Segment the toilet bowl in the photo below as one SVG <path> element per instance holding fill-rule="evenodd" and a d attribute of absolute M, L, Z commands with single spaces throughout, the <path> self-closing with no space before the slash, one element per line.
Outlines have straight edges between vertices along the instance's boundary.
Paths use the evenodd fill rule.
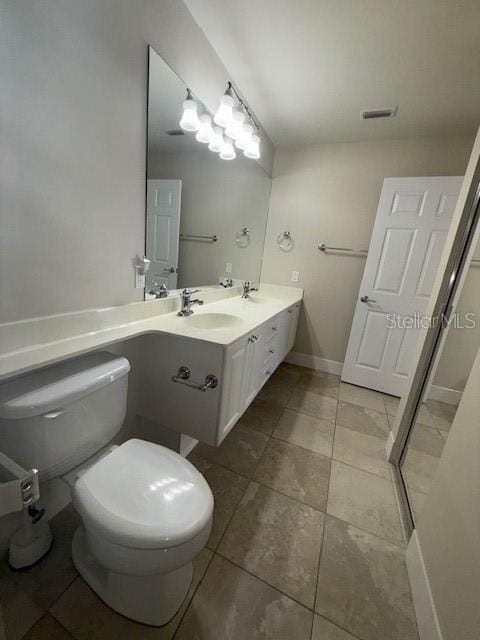
<path fill-rule="evenodd" d="M 212 525 L 213 499 L 211 490 L 201 474 L 187 461 L 178 454 L 162 446 L 140 440 L 133 439 L 116 448 L 85 472 L 74 485 L 73 502 L 82 519 L 83 526 L 76 532 L 73 544 L 73 560 L 81 575 L 107 604 L 120 613 L 141 622 L 152 625 L 165 625 L 176 613 L 188 591 L 192 576 L 192 560 L 206 544 Z"/>
<path fill-rule="evenodd" d="M 73 560 L 79 572 L 101 599 L 117 612 L 142 623 L 158 626 L 166 624 L 179 609 L 189 589 L 193 573 L 192 561 L 207 543 L 212 524 L 213 496 L 203 476 L 184 458 L 168 448 L 138 439 L 131 439 L 117 447 L 113 447 L 79 474 L 72 487 L 73 504 L 83 520 L 75 534 L 72 546 Z M 0 449 L 27 468 L 37 468 L 42 479 L 49 479 L 77 469 L 80 464 L 101 450 L 121 428 L 126 412 L 128 361 L 108 353 L 96 353 L 28 375 L 0 387 Z"/>

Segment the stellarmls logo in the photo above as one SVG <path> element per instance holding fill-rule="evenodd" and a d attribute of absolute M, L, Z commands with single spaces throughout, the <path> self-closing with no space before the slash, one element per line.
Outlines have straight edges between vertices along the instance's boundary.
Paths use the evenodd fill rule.
<path fill-rule="evenodd" d="M 452 314 L 449 319 L 444 315 L 432 317 L 433 316 L 421 316 L 418 312 L 411 316 L 406 316 L 396 313 L 390 313 L 386 315 L 387 324 L 387 328 L 392 329 L 427 329 L 437 327 L 440 322 L 444 328 L 452 327 L 455 329 L 474 329 L 477 325 L 476 313 L 470 312 L 461 315 L 457 313 Z"/>

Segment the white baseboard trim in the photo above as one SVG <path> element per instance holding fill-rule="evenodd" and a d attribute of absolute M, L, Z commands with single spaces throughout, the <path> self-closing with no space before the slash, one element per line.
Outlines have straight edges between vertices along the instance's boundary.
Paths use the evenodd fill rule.
<path fill-rule="evenodd" d="M 307 354 L 296 352 L 290 352 L 284 360 L 289 363 L 324 372 L 341 375 L 343 367 L 343 363 Z"/>
<path fill-rule="evenodd" d="M 418 537 L 416 531 L 414 530 L 406 550 L 406 560 L 408 573 L 416 615 L 420 640 L 444 640 L 439 623 L 431 590 Z"/>
<path fill-rule="evenodd" d="M 462 397 L 462 392 L 456 390 L 441 386 L 435 385 L 434 384 L 430 386 L 428 398 L 431 399 L 440 401 L 457 406 L 458 406 Z"/>
<path fill-rule="evenodd" d="M 388 460 L 390 460 L 390 457 L 391 453 L 395 440 L 394 436 L 392 431 L 390 429 L 387 439 L 386 443 L 385 448 L 387 459 Z"/>

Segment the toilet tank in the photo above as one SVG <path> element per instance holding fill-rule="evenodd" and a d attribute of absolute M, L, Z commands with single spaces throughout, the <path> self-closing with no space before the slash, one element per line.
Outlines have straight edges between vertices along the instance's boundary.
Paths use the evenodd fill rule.
<path fill-rule="evenodd" d="M 127 359 L 104 352 L 99 352 L 38 371 L 0 386 L 0 450 L 25 468 L 36 468 L 42 481 L 65 473 L 72 469 L 106 445 L 120 431 L 126 414 L 129 363 Z"/>

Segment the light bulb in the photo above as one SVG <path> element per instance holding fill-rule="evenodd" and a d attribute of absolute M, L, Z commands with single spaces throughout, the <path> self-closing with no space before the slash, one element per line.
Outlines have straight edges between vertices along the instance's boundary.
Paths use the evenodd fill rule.
<path fill-rule="evenodd" d="M 230 123 L 232 119 L 232 111 L 234 103 L 233 99 L 230 95 L 226 94 L 221 98 L 219 107 L 214 117 L 214 122 L 219 125 L 223 127 L 227 127 Z"/>
<path fill-rule="evenodd" d="M 244 123 L 241 129 L 241 132 L 239 136 L 236 140 L 236 144 L 237 148 L 244 150 L 246 149 L 252 137 L 253 131 L 253 126 L 249 123 Z"/>
<path fill-rule="evenodd" d="M 212 136 L 211 141 L 208 147 L 210 151 L 218 153 L 221 152 L 224 143 L 223 132 L 222 128 L 218 126 L 214 126 L 212 129 Z"/>
<path fill-rule="evenodd" d="M 183 102 L 183 114 L 180 123 L 180 127 L 186 131 L 190 132 L 194 132 L 198 130 L 200 125 L 199 120 L 197 113 L 197 105 L 195 101 L 191 99 L 188 99 Z"/>
<path fill-rule="evenodd" d="M 199 118 L 200 125 L 197 133 L 195 137 L 198 142 L 205 143 L 210 143 L 212 139 L 213 135 L 213 131 L 211 123 L 211 117 L 207 114 L 202 114 Z"/>
<path fill-rule="evenodd" d="M 234 109 L 232 113 L 232 118 L 225 131 L 226 135 L 236 140 L 240 137 L 242 133 L 242 129 L 245 118 L 245 113 L 238 109 Z"/>
<path fill-rule="evenodd" d="M 220 158 L 224 160 L 231 160 L 235 158 L 236 154 L 232 144 L 233 142 L 231 138 L 225 136 L 223 145 L 220 154 Z"/>
<path fill-rule="evenodd" d="M 260 151 L 259 147 L 260 139 L 258 135 L 252 135 L 250 141 L 247 145 L 244 151 L 244 155 L 249 158 L 254 159 L 260 159 Z"/>

